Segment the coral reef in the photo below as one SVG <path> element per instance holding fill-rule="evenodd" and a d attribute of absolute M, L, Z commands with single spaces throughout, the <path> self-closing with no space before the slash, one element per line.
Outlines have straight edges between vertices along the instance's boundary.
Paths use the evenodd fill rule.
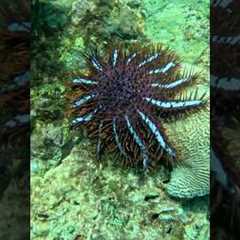
<path fill-rule="evenodd" d="M 31 183 L 32 187 L 31 198 L 32 202 L 31 217 L 31 238 L 35 240 L 50 239 L 64 239 L 68 240 L 91 239 L 132 239 L 155 240 L 161 237 L 167 240 L 204 240 L 209 239 L 209 222 L 207 217 L 208 205 L 207 197 L 185 200 L 170 198 L 164 189 L 171 179 L 170 172 L 162 166 L 152 174 L 143 174 L 136 173 L 135 169 L 124 169 L 115 166 L 114 157 L 109 153 L 102 156 L 104 163 L 95 161 L 95 148 L 88 138 L 84 128 L 77 132 L 69 132 L 66 118 L 62 115 L 64 104 L 64 95 L 68 90 L 62 83 L 67 79 L 71 82 L 73 71 L 76 76 L 80 69 L 85 69 L 86 65 L 80 53 L 95 44 L 100 49 L 107 49 L 106 43 L 111 41 L 115 43 L 121 41 L 129 43 L 136 39 L 145 42 L 162 42 L 174 49 L 184 62 L 193 65 L 197 63 L 199 67 L 195 72 L 202 72 L 200 80 L 204 84 L 196 83 L 199 90 L 203 92 L 208 91 L 206 80 L 208 80 L 208 34 L 207 25 L 208 1 L 194 1 L 184 0 L 173 4 L 168 1 L 157 0 L 131 1 L 77 1 L 59 0 L 55 1 L 39 1 L 46 3 L 44 10 L 51 8 L 52 13 L 45 15 L 49 11 L 42 11 L 41 26 L 46 26 L 36 35 L 38 40 L 34 45 L 34 57 L 32 76 L 32 149 L 33 155 L 31 164 L 32 170 Z M 60 19 L 62 14 L 72 17 L 63 25 L 58 25 L 61 29 L 56 29 L 49 16 L 54 16 Z M 87 3 L 97 8 L 89 8 L 88 12 L 81 8 L 77 8 L 77 2 Z M 174 141 L 174 124 L 167 122 L 170 130 L 166 134 Z M 192 123 L 190 115 L 181 119 L 178 124 L 183 127 L 187 121 Z M 194 113 L 192 117 L 203 116 L 207 115 L 207 110 Z M 77 11 L 83 11 L 81 18 L 77 17 Z M 187 132 L 182 132 L 182 138 L 188 137 Z M 118 18 L 122 12 L 122 21 Z M 193 35 L 194 39 L 189 38 Z"/>

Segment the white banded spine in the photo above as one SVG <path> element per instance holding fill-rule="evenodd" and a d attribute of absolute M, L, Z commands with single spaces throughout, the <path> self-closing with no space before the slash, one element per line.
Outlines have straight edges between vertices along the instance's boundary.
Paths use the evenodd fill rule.
<path fill-rule="evenodd" d="M 152 70 L 148 73 L 151 74 L 166 73 L 170 68 L 171 70 L 171 68 L 176 66 L 176 64 L 172 62 L 169 63 L 165 65 L 165 66 L 158 69 L 157 69 Z"/>
<path fill-rule="evenodd" d="M 88 79 L 81 78 L 77 78 L 72 80 L 73 84 L 80 85 L 84 84 L 89 85 L 95 85 L 98 83 L 96 81 Z"/>
<path fill-rule="evenodd" d="M 126 63 L 127 65 L 135 58 L 137 54 L 135 53 L 134 53 L 127 59 Z"/>
<path fill-rule="evenodd" d="M 76 118 L 72 120 L 72 125 L 73 127 L 77 125 L 83 124 L 92 120 L 92 119 L 98 110 L 99 109 L 95 109 L 93 112 L 86 114 L 83 116 L 76 117 Z"/>
<path fill-rule="evenodd" d="M 199 105 L 203 103 L 202 102 L 201 100 L 196 100 L 176 101 L 164 101 L 148 98 L 144 98 L 144 100 L 145 100 L 151 104 L 162 108 L 165 109 L 176 109 L 188 107 L 194 107 Z"/>
<path fill-rule="evenodd" d="M 122 146 L 122 144 L 120 142 L 119 136 L 117 132 L 116 122 L 116 118 L 113 118 L 113 120 L 112 124 L 114 136 L 117 146 L 123 156 L 124 155 L 127 159 L 128 157 Z"/>
<path fill-rule="evenodd" d="M 102 71 L 103 69 L 101 65 L 95 57 L 94 56 L 91 60 L 91 61 L 93 65 L 97 70 Z"/>
<path fill-rule="evenodd" d="M 116 50 L 115 48 L 113 52 L 113 56 L 112 59 L 113 57 L 112 61 L 114 62 L 112 62 L 113 66 L 115 66 L 117 62 L 118 52 L 117 48 Z"/>
<path fill-rule="evenodd" d="M 79 99 L 77 100 L 73 103 L 73 107 L 78 108 L 76 107 L 81 107 L 81 105 L 85 104 L 87 102 L 92 99 L 97 95 L 93 93 L 92 94 L 83 96 Z"/>
<path fill-rule="evenodd" d="M 172 89 L 179 86 L 184 83 L 190 80 L 190 78 L 181 78 L 183 79 L 179 79 L 171 83 L 167 84 L 163 84 L 155 83 L 151 84 L 152 87 L 158 87 L 168 89 Z"/>
<path fill-rule="evenodd" d="M 145 146 L 143 142 L 131 124 L 129 119 L 127 115 L 125 115 L 125 119 L 127 123 L 127 126 L 129 130 L 135 141 L 140 148 L 142 152 L 143 160 L 143 164 L 145 170 L 147 168 L 149 164 L 149 160 L 146 147 Z"/>
<path fill-rule="evenodd" d="M 139 64 L 138 67 L 141 67 L 146 64 L 151 62 L 156 59 L 160 56 L 160 53 L 155 53 L 155 54 L 151 56 Z"/>
<path fill-rule="evenodd" d="M 172 156 L 172 157 L 176 157 L 176 155 L 175 151 L 168 146 L 163 137 L 160 131 L 154 123 L 142 112 L 138 110 L 138 112 L 141 117 L 141 118 L 149 128 L 154 135 L 160 145 L 164 150 L 168 152 L 168 154 Z"/>

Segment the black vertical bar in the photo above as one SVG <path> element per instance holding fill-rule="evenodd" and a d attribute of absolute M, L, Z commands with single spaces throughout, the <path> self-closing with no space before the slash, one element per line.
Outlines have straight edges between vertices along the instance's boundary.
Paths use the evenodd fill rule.
<path fill-rule="evenodd" d="M 9 1 L 3 0 L 0 5 L 0 219 L 0 239 L 30 239 L 30 133 L 30 40 L 31 31 L 30 14 L 30 0 Z"/>
<path fill-rule="evenodd" d="M 211 27 L 210 46 L 211 51 L 210 58 L 211 68 L 210 66 L 211 82 L 211 202 L 210 206 L 211 214 L 211 239 L 223 239 L 234 240 L 240 238 L 240 144 L 240 1 L 236 0 L 215 0 L 211 2 L 211 12 L 210 23 Z"/>

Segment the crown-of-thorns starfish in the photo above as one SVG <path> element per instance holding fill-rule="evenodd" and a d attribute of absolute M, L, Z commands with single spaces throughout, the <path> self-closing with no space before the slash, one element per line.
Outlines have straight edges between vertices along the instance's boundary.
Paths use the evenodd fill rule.
<path fill-rule="evenodd" d="M 204 95 L 197 99 L 197 90 L 192 96 L 184 96 L 181 93 L 183 89 L 193 84 L 197 77 L 192 71 L 188 72 L 180 73 L 180 62 L 174 53 L 160 45 L 142 47 L 135 45 L 127 49 L 122 46 L 112 47 L 103 58 L 96 50 L 84 54 L 88 68 L 88 73 L 79 76 L 73 80 L 72 112 L 74 115 L 72 122 L 73 129 L 85 124 L 89 133 L 96 141 L 96 152 L 98 160 L 106 148 L 117 152 L 122 158 L 124 163 L 131 165 L 137 165 L 142 164 L 145 169 L 153 165 L 165 156 L 169 159 L 176 159 L 176 151 L 167 138 L 163 125 L 164 121 L 170 118 L 176 118 L 187 112 L 197 109 L 205 104 Z"/>

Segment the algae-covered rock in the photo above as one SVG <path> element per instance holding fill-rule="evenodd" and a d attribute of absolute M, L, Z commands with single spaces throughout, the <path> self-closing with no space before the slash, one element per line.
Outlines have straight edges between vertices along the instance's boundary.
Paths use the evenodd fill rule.
<path fill-rule="evenodd" d="M 192 1 L 186 0 L 170 2 L 168 1 L 144 0 L 142 5 L 146 18 L 145 23 L 144 34 L 153 41 L 158 42 L 162 42 L 175 50 L 185 63 L 197 64 L 200 60 L 207 67 L 209 64 L 208 56 L 209 42 L 208 38 L 209 34 L 209 11 L 207 10 L 209 6 L 209 0 L 197 1 Z"/>
<path fill-rule="evenodd" d="M 112 162 L 102 165 L 97 165 L 92 156 L 92 146 L 89 141 L 82 141 L 60 165 L 51 169 L 42 178 L 36 173 L 32 174 L 32 194 L 32 239 L 76 239 L 81 236 L 84 239 L 143 239 L 150 240 L 159 239 L 159 235 L 167 239 L 184 239 L 189 240 L 189 238 L 184 238 L 186 227 L 192 224 L 198 225 L 199 218 L 205 220 L 207 207 L 203 201 L 188 202 L 183 205 L 179 202 L 168 198 L 161 189 L 161 183 L 165 177 L 157 173 L 146 177 L 143 181 L 143 177 L 129 169 L 124 170 L 113 166 Z M 195 211 L 200 211 L 196 217 Z M 206 226 L 206 223 L 200 223 Z"/>
<path fill-rule="evenodd" d="M 48 169 L 51 167 L 54 167 L 60 164 L 62 159 L 66 157 L 71 149 L 73 144 L 73 136 L 70 137 L 68 124 L 61 121 L 47 124 L 39 122 L 37 124 L 31 138 L 32 150 L 31 148 L 32 161 L 31 163 L 33 172 L 39 171 L 41 168 Z"/>
<path fill-rule="evenodd" d="M 72 16 L 72 20 L 73 24 L 77 25 L 81 23 L 84 19 L 85 18 L 86 18 L 88 14 L 93 14 L 97 7 L 95 1 L 82 0 L 80 1 L 74 1 L 72 5 L 72 9 L 73 13 Z"/>
<path fill-rule="evenodd" d="M 65 87 L 63 84 L 53 80 L 54 83 L 51 83 L 47 84 L 47 83 L 32 89 L 31 100 L 32 98 L 32 107 L 31 116 L 32 120 L 42 120 L 46 122 L 51 122 L 57 119 L 62 119 L 64 118 L 64 114 L 63 110 L 65 106 L 65 99 L 64 95 L 65 91 Z M 57 99 L 58 101 L 55 100 Z"/>
<path fill-rule="evenodd" d="M 77 27 L 80 34 L 82 34 L 87 45 L 89 42 L 100 45 L 102 41 L 106 41 L 110 42 L 116 39 L 136 39 L 142 36 L 143 26 L 144 24 L 143 17 L 140 10 L 140 5 L 133 1 L 113 0 L 115 1 L 103 1 L 93 0 L 89 1 L 75 0 L 72 6 L 72 20 L 73 24 Z"/>

